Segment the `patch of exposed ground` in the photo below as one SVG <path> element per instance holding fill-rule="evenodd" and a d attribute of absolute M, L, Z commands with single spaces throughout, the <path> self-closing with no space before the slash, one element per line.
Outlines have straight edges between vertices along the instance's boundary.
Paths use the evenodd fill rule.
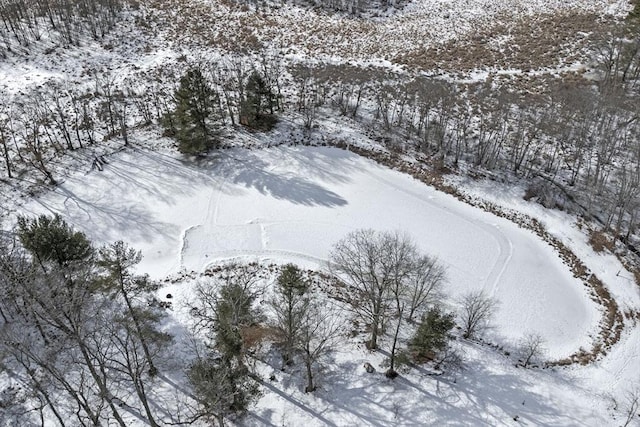
<path fill-rule="evenodd" d="M 443 45 L 420 48 L 399 55 L 394 59 L 397 63 L 424 70 L 441 70 L 449 72 L 466 72 L 474 70 L 491 68 L 504 70 L 511 69 L 521 70 L 525 72 L 547 68 L 554 69 L 569 67 L 578 62 L 588 62 L 590 58 L 588 47 L 615 25 L 614 19 L 600 17 L 596 14 L 569 11 L 561 13 L 540 15 L 533 17 L 522 17 L 511 20 L 505 15 L 495 24 L 466 35 L 463 39 L 446 41 Z"/>
<path fill-rule="evenodd" d="M 367 19 L 294 6 L 280 7 L 274 4 L 263 6 L 224 0 L 208 2 L 170 0 L 152 2 L 144 20 L 150 27 L 161 28 L 175 46 L 212 48 L 239 53 L 255 52 L 268 47 L 280 49 L 288 54 L 322 60 L 375 62 L 386 61 L 416 70 L 466 71 L 481 68 L 530 70 L 571 65 L 585 58 L 585 46 L 614 23 L 608 4 L 597 0 L 577 0 L 568 4 L 564 2 L 525 3 L 518 0 L 496 3 L 482 0 L 443 2 L 416 0 L 405 9 L 385 18 Z"/>

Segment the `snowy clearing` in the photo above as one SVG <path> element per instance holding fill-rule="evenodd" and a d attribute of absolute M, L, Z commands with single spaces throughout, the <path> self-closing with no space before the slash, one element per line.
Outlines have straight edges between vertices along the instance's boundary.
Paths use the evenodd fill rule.
<path fill-rule="evenodd" d="M 590 343 L 590 335 L 599 321 L 599 312 L 579 280 L 575 279 L 548 245 L 508 221 L 468 206 L 450 196 L 440 193 L 405 175 L 384 168 L 349 152 L 331 148 L 276 148 L 264 150 L 228 150 L 199 168 L 156 153 L 144 151 L 127 152 L 117 156 L 104 171 L 68 179 L 65 183 L 24 209 L 29 213 L 58 212 L 98 243 L 122 239 L 142 250 L 145 257 L 139 269 L 158 278 L 183 270 L 200 272 L 216 261 L 239 257 L 279 262 L 294 261 L 309 267 L 322 267 L 332 245 L 349 231 L 359 228 L 405 231 L 413 237 L 423 251 L 439 257 L 448 268 L 449 288 L 454 297 L 469 289 L 482 289 L 502 301 L 496 321 L 498 339 L 516 340 L 527 332 L 541 333 L 547 341 L 550 358 L 560 358 Z"/>

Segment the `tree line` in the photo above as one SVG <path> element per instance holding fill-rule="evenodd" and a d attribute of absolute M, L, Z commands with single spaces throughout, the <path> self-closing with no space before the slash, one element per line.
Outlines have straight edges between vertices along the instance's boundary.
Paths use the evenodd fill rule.
<path fill-rule="evenodd" d="M 159 323 L 164 315 L 153 295 L 158 286 L 146 276 L 134 274 L 133 269 L 140 260 L 141 254 L 120 241 L 96 249 L 83 233 L 74 230 L 58 216 L 42 216 L 35 218 L 20 217 L 14 235 L 4 235 L 0 247 L 0 353 L 4 370 L 17 376 L 27 388 L 42 419 L 45 413 L 51 414 L 59 425 L 100 426 L 112 422 L 123 427 L 127 425 L 123 415 L 123 403 L 138 408 L 151 425 L 158 426 L 149 397 L 149 381 L 158 374 L 158 364 L 163 350 L 172 337 L 159 329 Z"/>
<path fill-rule="evenodd" d="M 115 25 L 121 17 L 121 10 L 135 3 L 122 0 L 37 0 L 33 1 L 21 0 L 8 0 L 0 3 L 0 39 L 2 43 L 0 50 L 0 56 L 5 57 L 10 53 L 19 52 L 29 52 L 30 46 L 43 39 L 48 39 L 63 46 L 77 45 L 88 35 L 95 39 L 103 38 Z"/>
<path fill-rule="evenodd" d="M 281 55 L 267 51 L 249 58 L 229 58 L 215 61 L 179 62 L 178 66 L 140 73 L 119 80 L 107 73 L 94 75 L 90 86 L 51 84 L 11 97 L 0 113 L 0 145 L 5 175 L 10 178 L 25 171 L 37 171 L 49 184 L 57 181 L 48 165 L 64 152 L 99 142 L 105 138 L 120 137 L 126 145 L 132 128 L 156 123 L 177 141 L 177 147 L 182 153 L 199 155 L 223 142 L 226 133 L 239 126 L 268 132 L 283 112 L 295 118 L 309 136 L 326 115 L 339 114 L 367 125 L 372 135 L 393 150 L 411 149 L 422 153 L 437 167 L 457 168 L 462 163 L 492 173 L 500 173 L 530 182 L 527 197 L 536 198 L 549 207 L 572 206 L 627 243 L 637 229 L 640 202 L 640 153 L 635 142 L 639 136 L 637 88 L 640 53 L 638 39 L 622 32 L 602 42 L 595 55 L 601 79 L 593 84 L 557 82 L 541 93 L 515 89 L 510 84 L 492 80 L 475 84 L 460 84 L 441 78 L 392 73 L 381 68 L 344 65 L 286 65 Z"/>

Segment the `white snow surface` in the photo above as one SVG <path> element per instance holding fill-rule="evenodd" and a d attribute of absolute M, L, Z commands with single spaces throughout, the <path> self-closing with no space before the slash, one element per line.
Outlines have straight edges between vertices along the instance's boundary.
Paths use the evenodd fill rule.
<path fill-rule="evenodd" d="M 436 256 L 448 267 L 450 308 L 455 309 L 455 297 L 470 289 L 483 289 L 501 301 L 490 339 L 510 349 L 527 332 L 537 332 L 545 338 L 549 359 L 564 357 L 581 347 L 589 348 L 601 314 L 581 284 L 544 241 L 508 221 L 472 207 L 404 175 L 347 151 L 324 147 L 281 146 L 267 149 L 228 149 L 197 163 L 176 158 L 175 154 L 132 148 L 113 155 L 103 171 L 71 175 L 63 184 L 20 208 L 25 214 L 58 213 L 99 244 L 121 239 L 143 251 L 144 258 L 138 269 L 160 279 L 176 273 L 203 271 L 209 265 L 231 259 L 281 263 L 294 262 L 308 268 L 324 268 L 331 246 L 351 230 L 366 227 L 382 230 L 400 230 L 412 236 L 423 251 Z M 257 363 L 265 394 L 240 423 L 244 425 L 337 425 L 513 425 L 515 416 L 522 425 L 587 426 L 618 425 L 621 416 L 612 411 L 614 396 L 622 408 L 624 392 L 638 382 L 640 340 L 637 324 L 629 324 L 620 342 L 604 358 L 586 367 L 575 366 L 545 370 L 527 370 L 514 367 L 515 360 L 489 347 L 463 341 L 453 343 L 464 356 L 466 369 L 437 378 L 423 368 L 414 369 L 392 382 L 382 375 L 385 352 L 368 352 L 356 338 L 339 347 L 318 379 L 320 389 L 312 394 L 302 393 L 303 373 L 295 369 L 284 374 L 267 361 Z M 529 204 L 518 204 L 517 190 L 498 186 L 484 187 L 467 184 L 465 188 L 488 199 L 542 218 L 551 232 L 562 237 L 602 277 L 627 308 L 639 307 L 632 291 L 615 282 L 615 257 L 592 254 L 565 214 L 548 212 Z M 172 293 L 174 304 L 172 315 L 177 330 L 189 324 L 189 314 L 180 302 L 192 297 L 193 281 L 180 281 L 162 288 L 161 295 Z M 160 382 L 153 393 L 166 400 L 174 392 L 171 382 Z M 365 374 L 362 363 L 371 362 L 379 372 Z M 274 374 L 276 381 L 265 380 Z"/>
<path fill-rule="evenodd" d="M 496 338 L 515 341 L 527 332 L 539 333 L 546 339 L 550 357 L 564 357 L 582 346 L 588 347 L 600 316 L 599 310 L 589 299 L 584 288 L 546 243 L 510 222 L 467 205 L 446 194 L 440 193 L 406 175 L 390 170 L 349 152 L 333 148 L 281 147 L 261 150 L 234 149 L 225 151 L 208 162 L 197 166 L 154 152 L 138 150 L 119 154 L 103 171 L 74 177 L 24 209 L 33 213 L 58 212 L 98 243 L 123 239 L 143 252 L 145 258 L 138 268 L 158 279 L 183 270 L 201 272 L 211 263 L 237 257 L 279 262 L 293 261 L 308 267 L 322 268 L 333 244 L 350 231 L 360 228 L 403 231 L 409 234 L 424 252 L 438 257 L 448 267 L 448 288 L 453 300 L 465 291 L 481 289 L 501 302 L 496 317 Z"/>

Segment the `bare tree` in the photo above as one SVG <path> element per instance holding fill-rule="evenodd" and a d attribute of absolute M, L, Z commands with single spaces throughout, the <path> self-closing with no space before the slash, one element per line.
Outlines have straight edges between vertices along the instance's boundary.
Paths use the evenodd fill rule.
<path fill-rule="evenodd" d="M 368 344 L 371 349 L 376 349 L 378 337 L 385 333 L 385 326 L 390 322 L 394 327 L 390 349 L 389 368 L 386 373 L 391 379 L 396 377 L 395 365 L 400 331 L 407 312 L 409 320 L 426 306 L 435 302 L 440 295 L 441 287 L 445 277 L 444 268 L 433 258 L 420 254 L 416 245 L 407 235 L 396 232 L 378 232 L 371 230 L 358 230 L 349 234 L 335 245 L 330 257 L 330 268 L 333 274 L 346 282 L 349 287 L 343 297 L 357 315 L 371 326 L 371 337 Z"/>
<path fill-rule="evenodd" d="M 99 249 L 99 259 L 97 264 L 105 270 L 101 283 L 108 294 L 122 298 L 126 308 L 127 317 L 131 322 L 140 344 L 146 357 L 150 375 L 154 376 L 157 372 L 149 347 L 149 339 L 157 334 L 154 328 L 147 320 L 152 319 L 156 320 L 157 314 L 147 308 L 150 294 L 159 287 L 146 276 L 133 274 L 132 270 L 142 259 L 141 253 L 135 250 L 122 241 L 118 241 Z M 143 303 L 136 302 L 142 299 Z"/>
<path fill-rule="evenodd" d="M 13 177 L 12 169 L 13 169 L 10 150 L 8 144 L 9 140 L 9 136 L 8 119 L 4 106 L 0 106 L 0 147 L 2 150 L 2 155 L 5 165 L 8 179 Z"/>
<path fill-rule="evenodd" d="M 57 236 L 59 240 L 50 242 L 51 233 L 36 232 L 35 238 L 40 239 L 40 243 L 29 241 L 31 256 L 19 256 L 24 262 L 3 262 L 1 275 L 10 296 L 17 299 L 18 305 L 3 304 L 3 313 L 7 307 L 15 309 L 14 316 L 19 316 L 22 324 L 31 331 L 31 341 L 11 340 L 14 356 L 28 361 L 29 365 L 36 367 L 78 403 L 78 411 L 84 411 L 92 425 L 101 425 L 100 412 L 106 403 L 119 426 L 126 426 L 116 403 L 117 399 L 109 373 L 109 367 L 104 356 L 111 351 L 111 345 L 104 337 L 104 313 L 109 311 L 110 300 L 96 299 L 93 293 L 94 280 L 92 263 L 85 257 L 77 258 L 75 248 L 70 248 L 66 245 L 74 240 L 73 236 Z M 75 374 L 83 378 L 79 384 L 73 384 L 66 372 L 71 367 L 75 367 Z M 24 336 L 24 332 L 13 337 Z M 71 230 L 62 226 L 62 230 Z M 39 260 L 35 260 L 36 252 Z"/>
<path fill-rule="evenodd" d="M 545 342 L 541 335 L 536 333 L 527 333 L 518 343 L 518 347 L 519 359 L 525 369 L 526 368 L 533 364 L 538 362 L 544 355 L 546 353 Z"/>
<path fill-rule="evenodd" d="M 636 386 L 636 387 L 632 389 L 627 391 L 626 395 L 624 413 L 626 417 L 624 422 L 623 427 L 627 427 L 631 425 L 633 421 L 640 418 L 640 387 Z"/>
<path fill-rule="evenodd" d="M 306 368 L 307 384 L 305 388 L 305 392 L 312 392 L 316 389 L 314 372 L 320 360 L 328 353 L 332 351 L 339 342 L 344 332 L 343 328 L 344 322 L 337 307 L 328 301 L 320 301 L 316 299 L 313 303 L 311 303 L 301 322 L 299 338 L 297 342 L 297 347 L 300 352 Z"/>
<path fill-rule="evenodd" d="M 132 384 L 139 401 L 142 406 L 148 422 L 153 427 L 158 427 L 159 425 L 154 416 L 151 403 L 148 396 L 147 385 L 147 375 L 152 373 L 156 366 L 151 364 L 154 357 L 158 357 L 162 349 L 166 347 L 171 341 L 171 335 L 156 331 L 151 324 L 142 335 L 140 331 L 140 318 L 136 324 L 129 317 L 125 316 L 115 316 L 112 321 L 106 323 L 105 331 L 113 345 L 113 351 L 109 355 L 109 365 L 113 375 L 121 376 L 125 382 Z"/>
<path fill-rule="evenodd" d="M 346 282 L 350 289 L 345 295 L 348 302 L 357 314 L 361 318 L 370 325 L 371 334 L 368 346 L 372 349 L 377 348 L 377 339 L 383 332 L 382 328 L 390 312 L 392 286 L 399 283 L 402 276 L 407 274 L 405 266 L 406 262 L 401 263 L 390 260 L 390 250 L 399 237 L 397 234 L 379 232 L 369 229 L 365 229 L 352 232 L 335 244 L 329 259 L 329 268 L 333 274 Z"/>
<path fill-rule="evenodd" d="M 395 331 L 393 335 L 389 361 L 389 368 L 385 374 L 390 378 L 394 378 L 398 375 L 395 369 L 396 353 L 398 342 L 399 333 L 404 319 L 404 315 L 407 305 L 408 296 L 414 295 L 416 290 L 412 285 L 416 285 L 420 281 L 412 281 L 411 276 L 415 271 L 418 258 L 418 253 L 416 245 L 410 239 L 407 235 L 402 235 L 396 232 L 387 234 L 388 241 L 385 242 L 384 249 L 386 256 L 383 262 L 391 273 L 390 295 L 392 300 L 393 314 L 393 319 L 396 323 Z"/>
<path fill-rule="evenodd" d="M 442 298 L 442 287 L 446 279 L 446 271 L 444 266 L 436 258 L 424 255 L 416 259 L 408 277 L 407 295 L 409 298 L 409 303 L 407 316 L 407 320 L 412 321 L 415 314 L 425 307 L 431 306 Z"/>
<path fill-rule="evenodd" d="M 467 339 L 477 337 L 478 334 L 486 329 L 495 312 L 497 305 L 497 301 L 488 296 L 482 291 L 471 291 L 464 295 L 460 301 L 461 305 L 461 312 L 460 316 L 463 324 L 463 337 Z"/>

